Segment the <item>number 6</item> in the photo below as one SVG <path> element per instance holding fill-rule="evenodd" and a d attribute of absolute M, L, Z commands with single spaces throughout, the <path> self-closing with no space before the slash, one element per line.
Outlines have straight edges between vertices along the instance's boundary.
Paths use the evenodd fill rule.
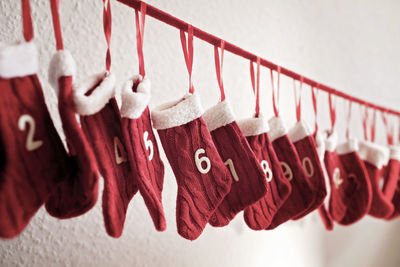
<path fill-rule="evenodd" d="M 205 150 L 201 148 L 195 152 L 195 163 L 197 168 L 200 173 L 204 174 L 208 173 L 211 167 L 211 165 L 210 161 L 208 157 L 204 156 L 200 158 L 199 159 L 200 154 L 206 153 L 205 152 Z M 204 162 L 206 163 L 206 167 L 204 168 L 202 167 L 202 163 Z"/>

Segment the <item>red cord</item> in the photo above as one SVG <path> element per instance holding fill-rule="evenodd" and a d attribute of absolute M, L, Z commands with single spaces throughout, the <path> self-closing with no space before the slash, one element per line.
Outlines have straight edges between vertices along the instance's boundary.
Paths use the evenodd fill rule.
<path fill-rule="evenodd" d="M 56 46 L 57 50 L 63 50 L 63 43 L 61 27 L 60 23 L 59 12 L 59 0 L 50 0 L 50 2 L 52 17 L 54 31 L 56 43 Z"/>
<path fill-rule="evenodd" d="M 349 131 L 351 118 L 352 106 L 352 102 L 353 101 L 349 100 L 347 119 L 346 133 L 346 137 L 348 140 L 349 136 Z"/>
<path fill-rule="evenodd" d="M 388 120 L 387 115 L 388 114 L 381 112 L 382 118 L 382 120 L 384 124 L 386 130 L 387 138 L 387 142 L 389 145 L 393 145 L 394 133 L 394 128 L 392 124 L 391 126 Z"/>
<path fill-rule="evenodd" d="M 270 69 L 271 79 L 272 97 L 274 113 L 277 118 L 279 115 L 279 101 L 280 83 L 280 77 L 281 69 L 278 65 L 277 72 L 277 85 L 276 92 L 275 94 L 274 78 L 273 71 L 274 70 Z M 276 97 L 275 95 L 276 93 Z"/>
<path fill-rule="evenodd" d="M 251 80 L 253 91 L 256 97 L 255 116 L 256 117 L 260 116 L 259 115 L 260 108 L 259 101 L 259 90 L 260 72 L 260 59 L 258 56 L 256 61 L 257 63 L 257 77 L 255 81 L 255 76 L 253 63 L 254 62 L 250 61 L 250 72 Z"/>
<path fill-rule="evenodd" d="M 293 79 L 294 93 L 295 100 L 296 114 L 296 118 L 298 122 L 301 120 L 301 98 L 303 82 L 303 77 L 301 77 L 300 82 L 299 93 L 299 97 L 297 94 L 296 81 L 297 80 Z"/>
<path fill-rule="evenodd" d="M 317 90 L 313 87 L 311 87 L 312 96 L 312 100 L 313 106 L 315 117 L 315 132 L 313 133 L 317 133 L 318 129 L 317 110 L 317 104 L 318 90 Z"/>
<path fill-rule="evenodd" d="M 223 82 L 222 75 L 223 66 L 224 54 L 225 43 L 223 40 L 221 43 L 221 59 L 219 56 L 218 46 L 214 46 L 214 54 L 216 73 L 217 79 L 220 90 L 220 92 L 221 102 L 225 100 L 225 95 Z"/>
<path fill-rule="evenodd" d="M 193 94 L 194 92 L 194 86 L 192 80 L 192 75 L 193 55 L 193 27 L 190 25 L 188 25 L 188 40 L 186 43 L 186 36 L 184 31 L 180 30 L 180 35 L 181 43 L 184 55 L 186 65 L 189 75 L 189 93 Z"/>
<path fill-rule="evenodd" d="M 332 94 L 329 94 L 329 106 L 331 122 L 331 132 L 332 130 L 333 132 L 336 121 L 336 99 L 334 102 L 332 99 Z"/>
<path fill-rule="evenodd" d="M 139 19 L 139 12 L 136 8 L 135 13 L 136 34 L 137 46 L 137 50 L 139 65 L 139 73 L 143 78 L 145 75 L 145 67 L 144 62 L 143 47 L 144 31 L 146 12 L 146 4 L 143 2 L 141 2 L 141 6 L 140 10 L 141 14 L 141 19 Z"/>
<path fill-rule="evenodd" d="M 107 0 L 103 0 L 103 24 L 104 32 L 107 44 L 106 61 L 106 70 L 110 72 L 111 62 L 110 42 L 111 35 L 112 23 L 111 7 L 110 4 L 111 0 L 108 0 L 107 6 L 106 8 L 106 2 Z"/>
<path fill-rule="evenodd" d="M 21 3 L 22 14 L 23 30 L 24 39 L 28 42 L 32 40 L 34 35 L 33 26 L 30 9 L 30 5 L 29 0 L 22 0 Z"/>

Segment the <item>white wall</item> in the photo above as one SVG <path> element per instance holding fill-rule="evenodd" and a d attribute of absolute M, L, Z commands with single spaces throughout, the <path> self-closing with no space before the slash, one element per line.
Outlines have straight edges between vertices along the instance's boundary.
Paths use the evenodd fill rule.
<path fill-rule="evenodd" d="M 52 218 L 42 208 L 18 239 L 0 241 L 0 266 L 261 266 L 398 266 L 399 258 L 396 247 L 399 222 L 387 223 L 367 218 L 353 227 L 337 227 L 333 233 L 325 233 L 318 218 L 307 219 L 302 223 L 286 225 L 270 232 L 253 232 L 245 226 L 241 215 L 228 227 L 221 229 L 207 227 L 199 239 L 193 242 L 182 239 L 176 232 L 175 213 L 176 181 L 167 163 L 163 196 L 168 228 L 163 234 L 156 232 L 140 195 L 135 196 L 129 208 L 124 233 L 120 239 L 112 239 L 105 233 L 101 209 L 101 197 L 95 208 L 79 218 L 63 221 Z M 181 0 L 159 1 L 152 0 L 148 2 L 199 27 L 284 66 L 350 93 L 394 108 L 399 107 L 398 74 L 400 67 L 400 36 L 397 29 L 400 21 L 397 15 L 400 5 L 399 1 L 343 1 L 264 1 L 260 0 L 188 1 Z M 153 96 L 151 107 L 182 96 L 187 90 L 187 74 L 177 30 L 147 17 L 144 48 L 147 73 L 152 81 Z M 61 1 L 61 16 L 65 46 L 73 53 L 79 68 L 78 81 L 91 73 L 103 71 L 106 46 L 102 30 L 102 1 L 74 1 Z M 138 72 L 133 11 L 114 0 L 112 4 L 113 18 L 112 53 L 112 68 L 121 84 L 125 79 Z M 31 1 L 37 43 L 40 49 L 40 76 L 49 108 L 57 128 L 62 129 L 56 110 L 56 98 L 47 81 L 47 66 L 55 48 L 48 1 Z M 239 119 L 253 114 L 254 105 L 247 61 L 226 52 L 224 75 L 225 89 Z M 219 97 L 214 68 L 213 47 L 195 39 L 194 84 L 206 108 L 215 104 Z M 0 5 L 0 40 L 7 42 L 21 39 L 19 0 L 1 0 Z M 282 78 L 281 108 L 283 116 L 289 124 L 295 121 L 292 81 Z M 261 84 L 262 109 L 268 116 L 272 116 L 269 76 L 268 70 L 262 69 Z M 329 123 L 326 95 L 321 94 L 319 104 L 321 128 L 328 127 Z M 304 117 L 312 124 L 313 119 L 309 88 L 304 89 Z M 338 101 L 338 129 L 343 139 L 345 115 L 343 103 Z M 351 129 L 354 135 L 361 137 L 361 123 L 355 106 Z M 377 141 L 384 143 L 382 127 L 379 123 Z"/>

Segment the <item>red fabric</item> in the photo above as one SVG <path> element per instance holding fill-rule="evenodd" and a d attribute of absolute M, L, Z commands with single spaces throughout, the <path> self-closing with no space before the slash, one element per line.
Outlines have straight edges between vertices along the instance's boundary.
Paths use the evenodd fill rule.
<path fill-rule="evenodd" d="M 281 163 L 284 173 L 289 180 L 292 188 L 290 196 L 278 211 L 274 217 L 272 222 L 267 229 L 270 230 L 275 228 L 288 220 L 299 216 L 309 209 L 313 203 L 312 188 L 310 183 L 307 178 L 302 166 L 301 161 L 295 147 L 288 137 L 287 135 L 283 135 L 272 142 L 276 154 Z"/>
<path fill-rule="evenodd" d="M 396 191 L 397 183 L 399 178 L 400 170 L 400 162 L 396 159 L 390 159 L 388 164 L 384 169 L 384 178 L 383 193 L 387 199 L 392 200 Z"/>
<path fill-rule="evenodd" d="M 398 179 L 397 182 L 397 184 L 394 195 L 392 199 L 392 204 L 393 202 L 394 209 L 393 213 L 389 216 L 388 215 L 387 219 L 392 219 L 396 218 L 400 216 L 400 179 Z M 400 178 L 400 175 L 399 176 Z"/>
<path fill-rule="evenodd" d="M 322 221 L 324 225 L 326 230 L 330 231 L 333 230 L 334 226 L 334 224 L 332 218 L 326 208 L 324 204 L 322 204 L 318 209 L 319 214 Z"/>
<path fill-rule="evenodd" d="M 265 171 L 265 175 L 268 182 L 267 185 L 267 192 L 264 197 L 254 204 L 248 207 L 244 211 L 244 219 L 249 228 L 256 230 L 262 230 L 267 228 L 271 223 L 274 216 L 288 198 L 291 192 L 291 187 L 290 182 L 286 179 L 279 161 L 276 155 L 271 142 L 267 133 L 264 133 L 256 136 L 248 136 L 247 139 L 249 144 Z"/>
<path fill-rule="evenodd" d="M 0 184 L 0 238 L 11 238 L 21 233 L 35 213 L 48 198 L 52 190 L 64 177 L 67 161 L 67 155 L 62 143 L 55 129 L 47 109 L 40 84 L 36 75 L 25 76 L 25 77 L 6 79 L 0 78 Z"/>
<path fill-rule="evenodd" d="M 218 153 L 204 120 L 199 118 L 180 126 L 158 130 L 159 136 L 165 152 L 176 178 L 178 187 L 176 214 L 178 233 L 186 239 L 193 240 L 197 238 L 201 233 L 215 210 L 230 190 L 232 181 L 229 171 L 225 166 Z M 202 148 L 205 152 L 198 154 L 199 158 L 208 157 L 210 164 L 210 169 L 205 173 L 201 173 L 196 165 L 195 161 L 196 153 Z M 207 169 L 206 162 L 199 162 L 203 168 Z"/>
<path fill-rule="evenodd" d="M 239 212 L 257 201 L 265 195 L 267 191 L 267 184 L 264 172 L 258 160 L 254 154 L 247 141 L 236 122 L 232 122 L 214 130 L 211 133 L 214 143 L 221 157 L 231 174 L 232 184 L 231 189 L 212 216 L 209 222 L 212 226 L 217 226 L 219 227 L 227 225 Z M 232 163 L 232 166 L 226 164 L 230 159 Z M 238 181 L 234 179 L 237 174 Z M 234 170 L 230 169 L 233 166 Z"/>
<path fill-rule="evenodd" d="M 294 219 L 299 219 L 304 216 L 318 208 L 323 202 L 327 194 L 325 180 L 324 176 L 324 172 L 322 168 L 321 163 L 316 147 L 315 141 L 313 136 L 309 135 L 293 143 L 295 147 L 301 161 L 306 176 L 310 183 L 311 187 L 313 200 L 309 208 L 302 213 L 298 216 L 294 217 Z"/>
<path fill-rule="evenodd" d="M 359 157 L 357 152 L 354 151 L 346 154 L 338 155 L 344 170 L 347 174 L 347 182 L 343 186 L 345 197 L 344 201 L 347 208 L 346 214 L 339 222 L 339 224 L 346 225 L 352 224 L 362 218 L 369 210 L 371 206 L 372 196 L 372 192 L 371 185 L 368 178 L 368 174 L 362 161 Z"/>
<path fill-rule="evenodd" d="M 113 237 L 118 237 L 122 234 L 127 210 L 129 202 L 138 190 L 136 183 L 135 177 L 129 165 L 126 149 L 127 145 L 124 142 L 122 130 L 120 113 L 115 99 L 111 98 L 109 102 L 98 112 L 92 115 L 81 116 L 81 121 L 82 129 L 95 153 L 100 173 L 104 179 L 104 189 L 102 199 L 103 216 L 107 233 Z"/>
<path fill-rule="evenodd" d="M 383 168 L 379 169 L 375 166 L 364 160 L 365 167 L 367 171 L 370 182 L 372 189 L 372 202 L 368 214 L 374 217 L 379 218 L 383 218 L 388 217 L 393 214 L 394 208 L 392 203 L 390 199 L 386 198 L 380 188 L 380 180 L 383 176 Z"/>
<path fill-rule="evenodd" d="M 346 213 L 347 209 L 345 202 L 345 191 L 344 189 L 347 182 L 346 175 L 342 164 L 340 161 L 338 156 L 335 151 L 325 151 L 324 161 L 329 180 L 331 191 L 329 202 L 329 213 L 332 219 L 337 222 L 341 221 L 344 217 Z"/>
<path fill-rule="evenodd" d="M 123 132 L 127 150 L 128 156 L 132 171 L 137 177 L 136 179 L 142 196 L 148 209 L 156 229 L 160 231 L 166 230 L 166 222 L 162 202 L 162 195 L 164 176 L 164 166 L 161 160 L 158 145 L 151 125 L 149 109 L 147 107 L 138 119 L 123 118 L 122 120 Z"/>
<path fill-rule="evenodd" d="M 69 170 L 67 179 L 58 186 L 46 203 L 46 208 L 50 215 L 63 219 L 82 215 L 94 206 L 97 200 L 98 194 L 98 177 L 96 160 L 92 150 L 76 120 L 75 106 L 73 102 L 72 83 L 72 76 L 59 78 L 59 86 L 58 107 L 69 151 Z"/>

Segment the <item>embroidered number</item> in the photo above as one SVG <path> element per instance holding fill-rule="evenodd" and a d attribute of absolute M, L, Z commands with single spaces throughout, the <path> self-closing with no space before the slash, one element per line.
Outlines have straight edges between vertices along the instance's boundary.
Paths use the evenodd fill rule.
<path fill-rule="evenodd" d="M 272 172 L 269 166 L 268 161 L 264 160 L 261 161 L 261 166 L 266 176 L 266 181 L 269 182 L 272 180 L 273 176 Z"/>
<path fill-rule="evenodd" d="M 35 128 L 36 126 L 35 121 L 33 117 L 27 114 L 23 114 L 19 119 L 18 122 L 18 126 L 21 131 L 25 131 L 27 124 L 29 125 L 29 129 L 28 134 L 26 140 L 26 147 L 27 151 L 32 151 L 37 149 L 44 144 L 42 140 L 34 140 Z"/>
<path fill-rule="evenodd" d="M 310 159 L 311 158 L 306 157 L 304 158 L 303 158 L 302 162 L 303 168 L 307 176 L 308 177 L 312 177 L 314 174 L 314 170 L 313 165 Z"/>
<path fill-rule="evenodd" d="M 127 161 L 126 153 L 122 144 L 118 137 L 115 136 L 114 139 L 114 148 L 116 163 L 119 164 L 120 164 Z"/>
<path fill-rule="evenodd" d="M 289 181 L 291 181 L 293 178 L 293 174 L 291 169 L 289 165 L 285 162 L 282 161 L 280 162 L 283 170 L 284 174 Z"/>
<path fill-rule="evenodd" d="M 201 148 L 199 148 L 195 153 L 195 163 L 197 168 L 200 173 L 204 174 L 208 173 L 211 167 L 211 163 L 208 157 L 204 156 L 199 158 L 200 154 L 206 153 L 205 152 L 205 150 Z M 205 163 L 205 167 L 204 169 L 202 165 L 203 161 Z"/>
<path fill-rule="evenodd" d="M 338 189 L 341 184 L 343 183 L 343 179 L 340 176 L 340 170 L 337 168 L 335 168 L 333 174 L 333 180 L 336 188 Z"/>
<path fill-rule="evenodd" d="M 149 134 L 147 133 L 149 132 L 145 131 L 143 136 L 144 142 L 146 149 L 147 150 L 149 150 L 149 154 L 148 159 L 151 161 L 153 157 L 154 150 L 152 141 L 148 139 Z"/>
<path fill-rule="evenodd" d="M 232 159 L 229 158 L 229 159 L 224 162 L 226 166 L 228 166 L 233 177 L 236 182 L 240 181 L 239 180 L 239 178 L 235 169 Z"/>

